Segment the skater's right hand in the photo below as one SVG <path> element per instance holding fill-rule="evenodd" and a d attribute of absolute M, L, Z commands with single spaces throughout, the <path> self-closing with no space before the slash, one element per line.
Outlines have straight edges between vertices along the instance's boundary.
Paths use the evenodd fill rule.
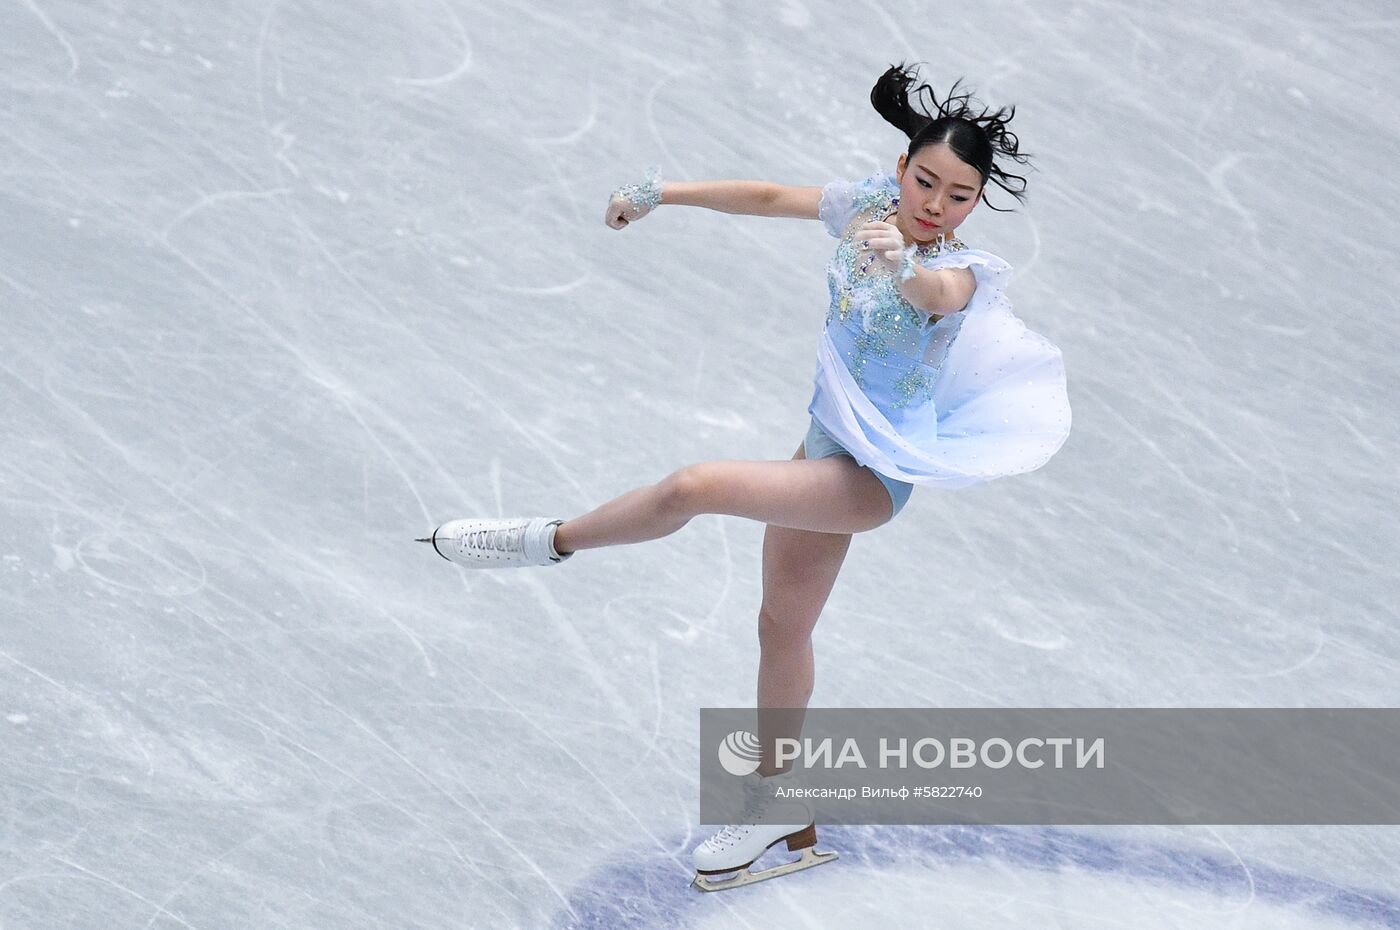
<path fill-rule="evenodd" d="M 627 198 L 614 193 L 608 204 L 604 220 L 611 228 L 621 229 L 650 212 L 651 208 L 634 204 Z"/>
<path fill-rule="evenodd" d="M 651 212 L 661 201 L 661 185 L 657 168 L 648 168 L 646 176 L 646 180 L 640 183 L 623 186 L 614 191 L 609 201 L 605 214 L 605 223 L 615 229 L 621 229 Z"/>

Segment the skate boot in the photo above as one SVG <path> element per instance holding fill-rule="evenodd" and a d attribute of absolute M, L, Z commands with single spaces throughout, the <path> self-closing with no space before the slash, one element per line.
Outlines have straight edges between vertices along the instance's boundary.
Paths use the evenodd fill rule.
<path fill-rule="evenodd" d="M 511 519 L 473 519 L 455 520 L 438 527 L 430 537 L 418 540 L 431 543 L 442 558 L 471 568 L 502 568 L 557 564 L 573 554 L 561 556 L 554 550 L 553 541 L 556 528 L 564 521 L 538 517 Z"/>
<path fill-rule="evenodd" d="M 815 850 L 816 834 L 811 808 L 805 801 L 775 797 L 775 788 L 791 786 L 791 772 L 767 777 L 753 773 L 744 778 L 745 806 L 741 819 L 745 822 L 726 826 L 698 846 L 693 854 L 693 863 L 697 874 L 692 886 L 706 892 L 725 890 L 807 869 L 838 858 L 836 852 L 819 852 Z M 785 840 L 789 852 L 802 852 L 799 859 L 754 872 L 748 869 L 766 850 Z M 729 878 L 717 880 L 709 876 L 738 873 Z"/>

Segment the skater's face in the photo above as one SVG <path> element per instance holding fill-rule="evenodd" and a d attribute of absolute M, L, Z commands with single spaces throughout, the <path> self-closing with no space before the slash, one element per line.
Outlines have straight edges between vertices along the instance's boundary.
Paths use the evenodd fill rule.
<path fill-rule="evenodd" d="M 901 154 L 897 168 L 901 196 L 895 223 L 907 237 L 919 242 L 931 242 L 941 235 L 949 236 L 966 219 L 978 202 L 982 184 L 978 171 L 958 157 L 946 143 L 934 143 L 923 147 L 911 157 Z"/>

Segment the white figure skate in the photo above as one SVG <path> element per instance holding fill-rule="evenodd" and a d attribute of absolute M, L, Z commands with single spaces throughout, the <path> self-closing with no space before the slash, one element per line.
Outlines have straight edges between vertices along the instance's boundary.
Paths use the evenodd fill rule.
<path fill-rule="evenodd" d="M 507 568 L 556 564 L 569 558 L 572 553 L 560 557 L 553 545 L 555 530 L 564 521 L 538 517 L 510 519 L 468 519 L 452 521 L 437 528 L 431 536 L 417 541 L 431 543 L 442 558 L 471 568 Z"/>
<path fill-rule="evenodd" d="M 775 797 L 774 788 L 790 784 L 790 772 L 765 778 L 755 773 L 745 777 L 746 802 L 742 818 L 746 823 L 728 825 L 698 846 L 692 857 L 697 874 L 692 886 L 703 892 L 726 890 L 811 868 L 838 858 L 836 852 L 820 852 L 815 849 L 816 833 L 810 806 L 805 801 Z M 749 867 L 771 847 L 784 840 L 790 853 L 800 851 L 801 858 L 758 871 L 750 871 Z M 715 880 L 712 876 L 736 873 L 731 878 Z"/>

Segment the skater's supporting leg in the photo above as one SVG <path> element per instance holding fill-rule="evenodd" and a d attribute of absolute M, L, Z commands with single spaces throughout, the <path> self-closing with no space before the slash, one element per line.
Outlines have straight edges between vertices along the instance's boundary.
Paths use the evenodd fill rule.
<path fill-rule="evenodd" d="M 825 533 L 855 533 L 875 528 L 891 519 L 891 498 L 875 474 L 844 455 L 809 461 L 801 458 L 788 461 L 715 461 L 690 465 L 675 472 L 655 484 L 632 490 L 580 517 L 565 522 L 555 530 L 554 547 L 561 555 L 584 549 L 641 542 L 670 535 L 698 514 L 725 514 L 757 520 L 775 526 Z"/>
<path fill-rule="evenodd" d="M 759 617 L 761 654 L 758 689 L 758 729 L 764 755 L 758 772 L 748 778 L 760 780 L 746 784 L 764 798 L 776 783 L 778 768 L 771 750 L 777 737 L 800 738 L 805 707 L 813 684 L 811 632 L 831 591 L 851 541 L 850 533 L 824 533 L 769 524 L 765 531 L 763 551 L 763 599 Z M 727 826 L 696 848 L 693 858 L 697 870 L 696 887 L 706 891 L 722 890 L 808 868 L 835 859 L 835 853 L 817 851 L 811 808 L 798 800 L 780 808 L 775 801 L 758 809 L 742 823 Z M 788 851 L 802 851 L 800 859 L 754 873 L 748 868 L 768 847 L 786 838 Z M 732 878 L 716 881 L 711 874 L 739 870 Z M 793 459 L 802 460 L 805 452 L 800 446 Z"/>
<path fill-rule="evenodd" d="M 761 652 L 758 678 L 759 738 L 765 752 L 759 771 L 766 776 L 779 771 L 771 752 L 776 737 L 800 738 L 805 709 L 813 688 L 814 670 L 811 634 L 835 583 L 853 537 L 848 533 L 826 533 L 769 525 L 764 532 L 762 574 L 763 594 L 758 623 Z M 799 446 L 795 458 L 803 458 L 803 449 Z"/>

